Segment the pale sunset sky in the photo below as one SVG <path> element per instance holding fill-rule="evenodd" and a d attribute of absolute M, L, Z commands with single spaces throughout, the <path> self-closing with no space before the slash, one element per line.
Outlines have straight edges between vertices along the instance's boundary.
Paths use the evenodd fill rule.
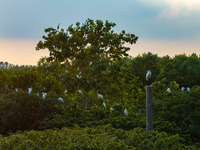
<path fill-rule="evenodd" d="M 127 33 L 132 33 L 139 37 L 137 43 L 133 45 L 130 45 L 131 49 L 128 53 L 134 57 L 140 54 L 151 52 L 160 56 L 168 55 L 172 57 L 179 54 L 184 54 L 189 55 L 193 53 L 200 55 L 200 0 L 0 0 L 0 61 L 6 61 L 12 64 L 19 65 L 36 65 L 38 60 L 43 56 L 48 56 L 48 50 L 35 51 L 36 44 L 43 38 L 45 28 L 52 27 L 56 28 L 59 22 L 60 24 L 60 28 L 66 29 L 68 26 L 77 22 L 84 23 L 89 18 L 95 20 L 97 19 L 117 23 L 113 30 L 118 33 L 124 29 Z"/>

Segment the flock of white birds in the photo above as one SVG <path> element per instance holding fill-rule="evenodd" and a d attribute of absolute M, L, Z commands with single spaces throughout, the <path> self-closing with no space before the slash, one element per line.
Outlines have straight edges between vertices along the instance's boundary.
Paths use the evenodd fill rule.
<path fill-rule="evenodd" d="M 148 81 L 151 77 L 152 74 L 150 70 L 148 70 L 146 76 L 146 80 Z M 47 93 L 43 92 L 42 93 L 42 97 L 44 100 L 47 96 Z M 126 107 L 124 110 L 124 113 L 127 117 L 128 115 L 128 111 Z M 97 94 L 98 98 L 103 100 L 103 95 L 99 94 Z M 31 88 L 28 88 L 28 93 L 31 94 L 32 90 L 32 86 Z M 106 109 L 107 106 L 105 102 L 106 101 L 103 101 L 103 105 Z M 58 100 L 64 102 L 63 98 L 61 97 L 59 97 Z M 167 88 L 167 92 L 171 93 L 171 89 L 169 88 Z M 182 86 L 181 91 L 184 91 L 185 89 L 185 87 L 183 87 Z M 81 77 L 82 76 L 76 75 L 76 77 L 80 79 Z M 67 94 L 68 90 L 67 89 L 63 92 L 66 94 Z M 81 94 L 82 94 L 84 93 L 80 90 L 77 91 Z M 188 93 L 190 90 L 190 89 L 188 86 L 187 89 Z M 110 111 L 114 111 L 114 110 L 111 106 Z M 18 91 L 17 87 L 16 89 L 15 89 L 17 93 Z M 65 72 L 68 73 L 69 73 L 67 69 Z M 92 65 L 92 63 L 91 61 L 89 65 Z M 36 94 L 39 96 L 39 93 Z M 76 69 L 79 70 L 79 68 Z M 118 102 L 117 105 L 119 105 Z M 110 63 L 109 64 L 110 66 Z M 45 90 L 45 87 L 44 88 Z"/>
<path fill-rule="evenodd" d="M 171 89 L 169 88 L 167 88 L 167 92 L 171 93 Z M 182 86 L 181 91 L 184 91 L 185 89 L 185 87 L 183 87 Z M 190 88 L 188 86 L 187 89 L 188 93 L 190 90 Z"/>

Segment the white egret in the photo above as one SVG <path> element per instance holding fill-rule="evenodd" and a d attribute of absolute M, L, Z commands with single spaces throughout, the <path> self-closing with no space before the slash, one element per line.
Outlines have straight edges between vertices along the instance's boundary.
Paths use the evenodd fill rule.
<path fill-rule="evenodd" d="M 39 96 L 39 93 L 37 93 L 37 96 Z"/>
<path fill-rule="evenodd" d="M 32 90 L 32 88 L 28 88 L 28 93 L 31 94 Z"/>
<path fill-rule="evenodd" d="M 94 62 L 90 62 L 89 66 L 91 66 L 93 63 Z"/>
<path fill-rule="evenodd" d="M 146 79 L 147 81 L 151 78 L 152 74 L 150 70 L 148 70 L 146 75 Z"/>
<path fill-rule="evenodd" d="M 103 99 L 103 95 L 99 94 L 96 94 L 99 96 L 97 97 Z"/>
<path fill-rule="evenodd" d="M 168 87 L 167 92 L 171 93 L 170 87 L 169 89 Z"/>
<path fill-rule="evenodd" d="M 83 94 L 81 90 L 79 90 L 79 93 Z"/>
<path fill-rule="evenodd" d="M 188 86 L 187 89 L 188 93 L 190 90 L 190 88 Z"/>
<path fill-rule="evenodd" d="M 69 71 L 67 70 L 64 72 L 69 73 Z"/>
<path fill-rule="evenodd" d="M 15 89 L 17 93 L 18 91 L 17 87 L 16 89 Z"/>
<path fill-rule="evenodd" d="M 184 91 L 185 89 L 186 88 L 182 87 L 181 90 Z"/>
<path fill-rule="evenodd" d="M 67 94 L 68 90 L 67 89 L 63 92 L 66 94 Z"/>
<path fill-rule="evenodd" d="M 47 93 L 42 92 L 42 98 L 45 99 L 47 95 Z"/>
<path fill-rule="evenodd" d="M 124 113 L 127 117 L 128 115 L 128 111 L 125 107 Z"/>
<path fill-rule="evenodd" d="M 106 103 L 104 102 L 103 101 L 103 106 L 106 107 Z"/>
<path fill-rule="evenodd" d="M 110 110 L 111 111 L 115 110 L 111 107 Z"/>
<path fill-rule="evenodd" d="M 58 100 L 64 102 L 62 97 L 59 97 Z"/>
<path fill-rule="evenodd" d="M 81 76 L 77 75 L 75 76 L 79 79 L 81 79 Z"/>

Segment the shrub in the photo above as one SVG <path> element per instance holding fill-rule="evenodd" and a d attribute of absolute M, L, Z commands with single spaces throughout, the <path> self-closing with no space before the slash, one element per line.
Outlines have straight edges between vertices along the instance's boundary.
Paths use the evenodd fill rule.
<path fill-rule="evenodd" d="M 100 126 L 88 128 L 82 128 L 76 127 L 72 129 L 67 128 L 63 128 L 60 130 L 56 129 L 52 129 L 43 131 L 26 131 L 22 133 L 17 133 L 0 139 L 0 148 L 9 150 L 14 149 L 16 150 L 29 149 L 37 150 L 42 149 L 54 149 L 58 150 L 73 149 L 101 149 L 108 150 L 112 149 L 119 150 L 123 150 L 134 149 L 141 150 L 145 149 L 146 150 L 157 149 L 161 150 L 172 149 L 186 149 L 191 150 L 197 148 L 194 146 L 185 146 L 182 142 L 184 140 L 177 135 L 170 136 L 165 133 L 160 133 L 156 131 L 147 132 L 140 128 L 136 128 L 132 130 L 128 131 L 113 128 L 109 125 L 104 126 Z"/>

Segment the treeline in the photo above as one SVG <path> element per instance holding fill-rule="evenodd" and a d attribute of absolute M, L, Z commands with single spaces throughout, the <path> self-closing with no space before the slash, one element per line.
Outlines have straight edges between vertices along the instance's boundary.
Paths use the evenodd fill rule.
<path fill-rule="evenodd" d="M 30 65 L 19 65 L 21 66 L 17 65 L 14 65 L 7 62 L 5 62 L 1 61 L 0 64 L 0 69 L 3 69 L 1 70 L 6 69 L 14 69 L 27 68 L 31 68 L 36 66 Z"/>

